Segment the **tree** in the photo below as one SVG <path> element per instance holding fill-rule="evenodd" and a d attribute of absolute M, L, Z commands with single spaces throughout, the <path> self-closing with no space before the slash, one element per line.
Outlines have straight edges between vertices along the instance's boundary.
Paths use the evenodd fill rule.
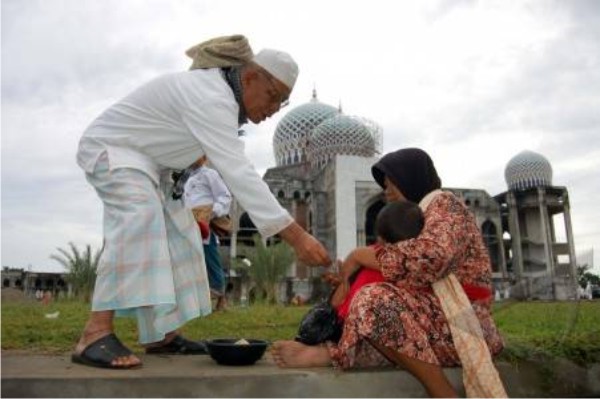
<path fill-rule="evenodd" d="M 93 293 L 96 277 L 96 271 L 103 248 L 99 249 L 95 254 L 92 254 L 91 246 L 88 244 L 82 254 L 79 250 L 71 241 L 69 244 L 71 252 L 61 248 L 57 248 L 61 255 L 54 254 L 49 257 L 55 260 L 62 264 L 68 272 L 66 279 L 71 285 L 75 297 L 83 300 L 89 302 Z"/>
<path fill-rule="evenodd" d="M 591 267 L 586 264 L 584 265 L 577 265 L 577 275 L 579 284 L 582 288 L 586 288 L 588 282 L 594 285 L 600 285 L 600 276 L 594 274 L 588 271 Z"/>
<path fill-rule="evenodd" d="M 294 254 L 291 248 L 286 243 L 282 242 L 266 246 L 258 234 L 253 236 L 255 251 L 248 257 L 252 265 L 248 269 L 249 276 L 255 284 L 255 292 L 259 293 L 264 293 L 266 297 L 264 299 L 269 303 L 276 303 L 278 285 L 285 276 L 294 259 Z"/>

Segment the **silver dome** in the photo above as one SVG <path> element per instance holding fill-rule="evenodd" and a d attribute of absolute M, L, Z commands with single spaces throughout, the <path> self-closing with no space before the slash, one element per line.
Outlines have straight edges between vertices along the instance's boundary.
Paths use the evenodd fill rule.
<path fill-rule="evenodd" d="M 313 168 L 323 166 L 336 155 L 354 155 L 366 157 L 371 157 L 375 155 L 377 151 L 377 146 L 376 133 L 381 131 L 375 123 L 371 126 L 367 125 L 364 121 L 357 117 L 340 114 L 326 120 L 313 129 L 312 133 L 309 139 L 308 154 L 309 159 Z"/>
<path fill-rule="evenodd" d="M 299 106 L 293 109 L 284 116 L 277 125 L 273 139 L 273 145 L 275 156 L 277 166 L 295 164 L 307 161 L 307 157 L 306 152 L 308 144 L 308 139 L 313 129 L 323 121 L 337 114 L 337 108 L 318 101 L 315 90 L 313 90 L 313 96 L 310 102 Z"/>
<path fill-rule="evenodd" d="M 537 153 L 531 151 L 525 150 L 513 157 L 508 163 L 505 169 L 505 179 L 510 190 L 522 190 L 537 187 L 552 185 L 552 168 L 548 160 L 543 156 Z"/>

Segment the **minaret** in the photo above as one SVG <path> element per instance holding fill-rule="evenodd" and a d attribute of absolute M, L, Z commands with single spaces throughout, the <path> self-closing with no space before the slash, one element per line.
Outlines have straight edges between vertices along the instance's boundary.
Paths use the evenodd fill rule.
<path fill-rule="evenodd" d="M 546 157 L 531 151 L 523 151 L 515 156 L 509 161 L 505 170 L 505 176 L 509 191 L 496 197 L 501 204 L 503 225 L 511 236 L 504 248 L 510 248 L 507 258 L 516 282 L 514 293 L 516 297 L 561 300 L 572 299 L 577 297 L 576 280 L 576 263 L 567 187 L 552 186 L 552 168 Z M 556 228 L 564 229 L 566 242 L 557 242 Z M 554 215 L 563 214 L 563 223 L 555 223 Z"/>

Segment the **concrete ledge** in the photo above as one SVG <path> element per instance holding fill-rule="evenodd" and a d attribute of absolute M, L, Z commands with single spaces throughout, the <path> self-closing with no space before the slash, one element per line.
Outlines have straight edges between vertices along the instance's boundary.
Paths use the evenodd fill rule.
<path fill-rule="evenodd" d="M 59 356 L 25 355 L 2 352 L 2 397 L 28 397 L 32 398 L 49 397 L 65 398 L 72 397 L 182 397 L 344 397 L 427 397 L 419 382 L 406 372 L 395 369 L 343 372 L 337 372 L 329 368 L 297 369 L 278 369 L 272 362 L 268 354 L 254 366 L 240 367 L 219 366 L 207 356 L 143 356 L 144 368 L 131 371 L 95 369 L 70 363 L 69 355 Z M 591 397 L 600 395 L 600 364 L 588 369 L 577 367 L 570 363 L 560 363 L 560 378 L 554 377 L 546 368 L 540 369 L 539 365 L 498 363 L 498 367 L 510 397 Z M 464 396 L 461 369 L 446 369 L 446 373 L 457 390 Z"/>

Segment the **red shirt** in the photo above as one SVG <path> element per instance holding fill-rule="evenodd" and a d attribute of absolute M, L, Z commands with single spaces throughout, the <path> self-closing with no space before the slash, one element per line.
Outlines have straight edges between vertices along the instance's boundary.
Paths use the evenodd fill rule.
<path fill-rule="evenodd" d="M 347 317 L 349 309 L 350 304 L 355 294 L 364 286 L 368 284 L 377 282 L 381 282 L 385 281 L 380 271 L 364 267 L 358 271 L 355 281 L 351 285 L 349 291 L 344 300 L 337 309 L 337 313 L 339 318 L 344 319 Z"/>

